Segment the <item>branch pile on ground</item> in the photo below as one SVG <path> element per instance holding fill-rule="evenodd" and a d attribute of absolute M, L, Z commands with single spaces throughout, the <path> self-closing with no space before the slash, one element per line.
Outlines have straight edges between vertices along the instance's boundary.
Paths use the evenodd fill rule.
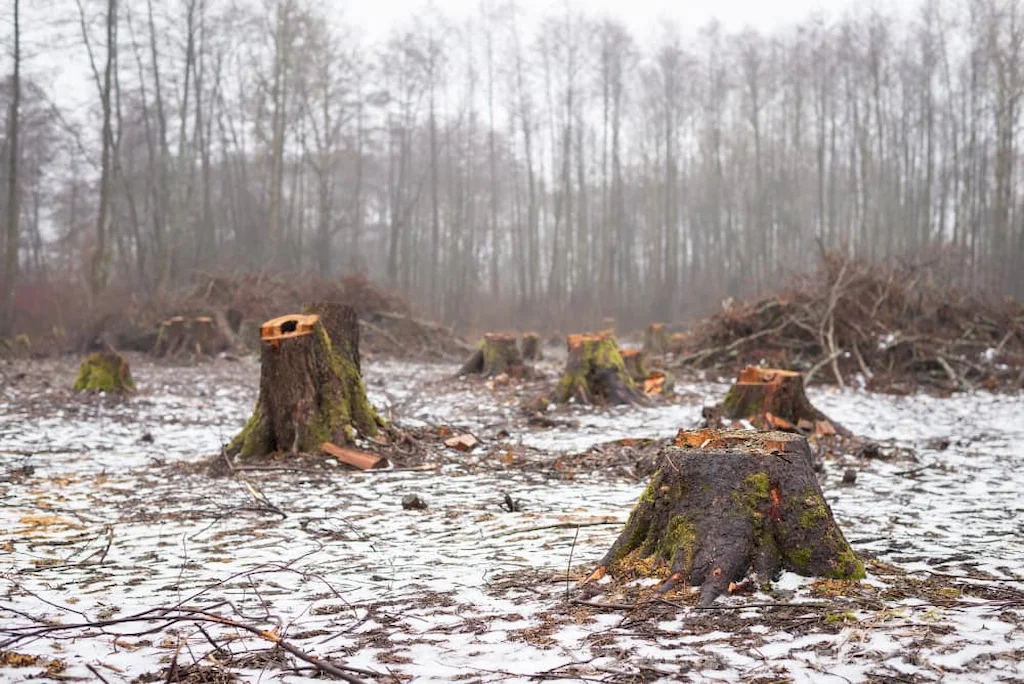
<path fill-rule="evenodd" d="M 284 311 L 298 311 L 308 302 L 327 301 L 347 304 L 357 312 L 360 321 L 362 348 L 367 355 L 445 359 L 461 357 L 471 348 L 446 327 L 414 317 L 408 302 L 397 294 L 377 287 L 364 276 L 354 275 L 337 280 L 249 272 L 200 276 L 191 288 L 177 295 L 122 307 L 99 319 L 87 335 L 87 343 L 94 347 L 142 351 L 159 350 L 158 355 L 166 355 L 167 345 L 159 338 L 173 339 L 167 323 L 178 318 L 212 320 L 218 337 L 226 341 L 223 347 L 258 349 L 260 323 Z"/>
<path fill-rule="evenodd" d="M 980 297 L 963 294 L 943 281 L 941 264 L 912 264 L 872 265 L 828 253 L 816 273 L 797 279 L 789 290 L 780 295 L 734 307 L 703 322 L 687 338 L 676 363 L 681 366 L 709 369 L 731 375 L 740 367 L 765 362 L 775 367 L 803 371 L 807 382 L 818 379 L 844 386 L 860 374 L 870 389 L 908 394 L 920 387 L 941 391 L 952 391 L 984 387 L 989 389 L 1021 387 L 1024 377 L 1024 307 L 1012 302 L 995 303 Z"/>

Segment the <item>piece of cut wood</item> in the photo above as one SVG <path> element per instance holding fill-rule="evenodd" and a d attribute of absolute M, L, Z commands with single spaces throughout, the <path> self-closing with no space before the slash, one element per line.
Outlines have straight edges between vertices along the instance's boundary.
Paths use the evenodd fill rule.
<path fill-rule="evenodd" d="M 324 442 L 321 446 L 321 450 L 325 453 L 337 459 L 342 462 L 362 470 L 384 467 L 389 463 L 386 458 L 370 453 L 349 448 L 341 447 L 331 442 Z"/>
<path fill-rule="evenodd" d="M 458 451 L 467 452 L 478 446 L 479 440 L 471 434 L 466 433 L 451 437 L 445 440 L 445 445 Z"/>

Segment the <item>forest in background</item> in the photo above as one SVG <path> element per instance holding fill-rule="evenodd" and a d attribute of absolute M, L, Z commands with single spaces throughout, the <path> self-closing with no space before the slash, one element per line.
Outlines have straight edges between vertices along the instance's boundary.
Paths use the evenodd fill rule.
<path fill-rule="evenodd" d="M 464 328 L 520 324 L 561 329 L 590 326 L 611 315 L 630 328 L 652 319 L 674 320 L 718 309 L 723 298 L 746 298 L 779 289 L 786 274 L 814 268 L 826 248 L 863 260 L 936 259 L 952 286 L 1000 297 L 1024 292 L 1024 194 L 1019 126 L 1024 80 L 1024 0 L 925 0 L 897 15 L 862 8 L 840 16 L 817 16 L 770 33 L 662 25 L 655 41 L 641 41 L 622 24 L 567 2 L 529 20 L 513 1 L 482 0 L 478 14 L 456 21 L 429 5 L 379 41 L 371 41 L 315 0 L 54 0 L 46 25 L 25 24 L 25 0 L 15 0 L 6 11 L 0 150 L 0 224 L 3 236 L 0 323 L 4 335 L 72 325 L 90 311 L 125 297 L 163 299 L 214 273 L 262 271 L 333 279 L 353 272 L 407 295 L 421 315 Z M 79 55 L 89 107 L 68 112 L 43 85 L 51 51 Z"/>

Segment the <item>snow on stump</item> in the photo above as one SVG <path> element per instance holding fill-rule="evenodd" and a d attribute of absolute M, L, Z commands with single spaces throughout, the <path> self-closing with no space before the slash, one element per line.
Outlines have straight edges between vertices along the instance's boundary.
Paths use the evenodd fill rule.
<path fill-rule="evenodd" d="M 584 404 L 592 404 L 601 401 L 613 404 L 635 403 L 642 400 L 642 395 L 627 370 L 614 335 L 607 332 L 569 335 L 567 339 L 568 355 L 565 371 L 552 393 L 551 400 L 556 403 L 567 403 L 572 399 Z"/>
<path fill-rule="evenodd" d="M 806 395 L 802 376 L 799 372 L 748 366 L 742 370 L 720 405 L 711 412 L 724 420 L 746 420 L 758 428 L 805 432 L 823 436 L 835 435 L 837 431 L 845 431 L 812 405 Z"/>
<path fill-rule="evenodd" d="M 643 335 L 643 349 L 648 355 L 655 356 L 659 356 L 665 354 L 668 349 L 669 336 L 665 328 L 665 324 L 655 322 L 647 325 Z"/>
<path fill-rule="evenodd" d="M 261 376 L 257 404 L 247 424 L 227 447 L 227 455 L 243 458 L 260 457 L 277 452 L 314 453 L 326 442 L 338 443 L 353 442 L 357 433 L 367 436 L 377 435 L 377 416 L 367 399 L 360 369 L 358 320 L 354 309 L 346 305 L 322 303 L 306 307 L 303 314 L 292 314 L 267 321 L 261 327 Z"/>
<path fill-rule="evenodd" d="M 521 355 L 524 361 L 537 361 L 542 359 L 541 342 L 539 334 L 535 332 L 527 332 L 522 335 L 521 346 Z"/>
<path fill-rule="evenodd" d="M 72 389 L 76 392 L 104 392 L 110 394 L 125 394 L 133 392 L 135 388 L 128 363 L 118 354 L 111 352 L 96 352 L 85 357 L 81 363 L 78 374 Z"/>
<path fill-rule="evenodd" d="M 479 345 L 459 370 L 458 375 L 481 375 L 492 377 L 504 374 L 514 375 L 523 369 L 523 358 L 518 348 L 515 335 L 503 333 L 486 333 Z"/>
<path fill-rule="evenodd" d="M 661 465 L 633 510 L 621 534 L 587 581 L 600 579 L 606 572 L 626 578 L 642 575 L 664 579 L 658 590 L 663 593 L 681 584 L 700 588 L 700 604 L 707 606 L 754 570 L 759 581 L 768 582 L 784 568 L 802 575 L 854 580 L 864 578 L 864 568 L 839 529 L 813 472 L 810 448 L 805 438 L 793 433 L 701 430 L 679 432 L 675 445 L 661 453 Z"/>

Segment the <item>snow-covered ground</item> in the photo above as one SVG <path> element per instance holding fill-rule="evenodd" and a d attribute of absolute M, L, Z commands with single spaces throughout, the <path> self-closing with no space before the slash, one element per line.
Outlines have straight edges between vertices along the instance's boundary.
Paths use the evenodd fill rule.
<path fill-rule="evenodd" d="M 633 610 L 566 602 L 577 595 L 576 583 L 611 545 L 644 484 L 600 472 L 564 474 L 520 465 L 534 453 L 575 452 L 620 437 L 666 437 L 697 422 L 702 403 L 715 401 L 726 385 L 712 382 L 680 386 L 680 400 L 665 407 L 569 411 L 572 426 L 539 429 L 526 426 L 515 390 L 452 380 L 449 366 L 391 362 L 365 364 L 371 398 L 402 425 L 456 425 L 480 436 L 484 444 L 469 456 L 439 453 L 431 466 L 360 474 L 338 468 L 253 470 L 217 479 L 178 466 L 213 454 L 241 428 L 255 400 L 258 365 L 253 359 L 176 368 L 132 357 L 139 394 L 124 405 L 71 396 L 62 386 L 75 375 L 73 358 L 6 365 L 0 412 L 0 649 L 46 657 L 31 667 L 11 668 L 0 652 L 0 681 L 20 681 L 39 674 L 119 682 L 147 675 L 163 682 L 173 660 L 183 681 L 216 681 L 214 674 L 230 670 L 249 681 L 312 681 L 315 671 L 234 626 L 184 621 L 156 631 L 142 621 L 68 629 L 3 647 L 8 631 L 19 626 L 94 623 L 165 607 L 198 608 L 275 633 L 303 652 L 376 673 L 355 675 L 367 681 L 836 681 L 1021 681 L 1024 677 L 1024 430 L 1024 398 L 982 394 L 897 398 L 854 391 L 811 390 L 811 400 L 858 435 L 917 450 L 917 459 L 869 460 L 847 456 L 826 461 L 823 488 L 846 537 L 869 562 L 869 579 L 852 589 L 784 574 L 771 593 L 721 598 L 714 611 L 651 602 Z M 401 498 L 415 492 L 429 504 L 427 510 L 403 510 Z M 596 602 L 623 602 L 610 583 Z M 840 485 L 844 469 L 858 470 L 856 486 Z M 505 493 L 522 504 L 519 512 L 502 507 Z"/>

